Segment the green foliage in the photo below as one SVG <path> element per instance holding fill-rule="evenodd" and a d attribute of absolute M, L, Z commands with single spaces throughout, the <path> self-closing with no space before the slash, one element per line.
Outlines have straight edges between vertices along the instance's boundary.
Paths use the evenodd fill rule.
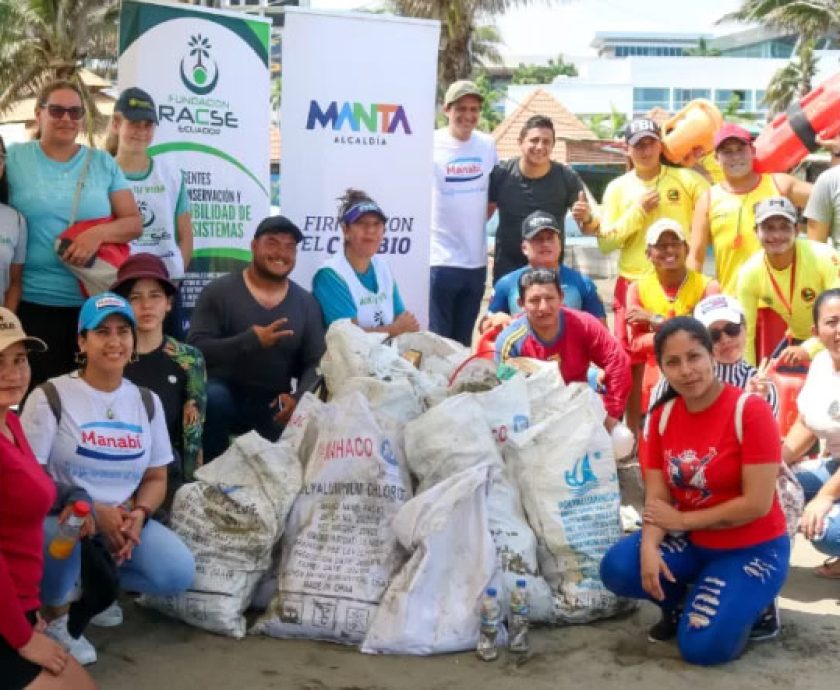
<path fill-rule="evenodd" d="M 625 114 L 619 111 L 611 103 L 611 112 L 595 114 L 581 117 L 583 123 L 601 139 L 615 139 L 620 136 L 627 122 L 627 118 Z"/>
<path fill-rule="evenodd" d="M 688 56 L 713 57 L 721 56 L 721 51 L 713 48 L 709 48 L 708 43 L 705 38 L 699 38 L 697 48 L 687 49 L 684 54 Z"/>
<path fill-rule="evenodd" d="M 578 75 L 575 65 L 564 61 L 562 54 L 555 60 L 550 58 L 546 65 L 526 65 L 522 63 L 514 70 L 512 78 L 512 84 L 547 84 L 552 82 L 556 76 L 564 75 L 573 77 Z"/>
<path fill-rule="evenodd" d="M 784 111 L 795 100 L 809 93 L 813 87 L 813 79 L 815 75 L 817 59 L 814 53 L 815 40 L 811 39 L 800 43 L 796 53 L 786 65 L 775 73 L 767 87 L 763 103 L 768 106 L 771 116 Z"/>
<path fill-rule="evenodd" d="M 502 92 L 493 88 L 489 77 L 486 71 L 482 70 L 475 74 L 474 79 L 482 94 L 483 99 L 481 112 L 478 129 L 488 132 L 492 132 L 503 119 L 503 115 L 495 110 L 492 106 L 504 96 Z"/>

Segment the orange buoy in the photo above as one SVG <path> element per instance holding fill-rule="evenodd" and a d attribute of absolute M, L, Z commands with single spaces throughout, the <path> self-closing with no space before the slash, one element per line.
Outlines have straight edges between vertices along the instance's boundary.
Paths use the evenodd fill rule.
<path fill-rule="evenodd" d="M 701 147 L 704 154 L 713 150 L 715 133 L 723 125 L 723 118 L 717 107 L 711 102 L 705 99 L 694 99 L 662 125 L 663 150 L 666 156 L 674 164 L 684 164 L 690 162 L 697 147 Z"/>

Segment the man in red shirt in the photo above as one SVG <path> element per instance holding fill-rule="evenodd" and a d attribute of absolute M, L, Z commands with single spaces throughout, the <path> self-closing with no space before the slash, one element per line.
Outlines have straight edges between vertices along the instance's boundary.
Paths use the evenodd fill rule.
<path fill-rule="evenodd" d="M 523 272 L 519 280 L 519 302 L 524 311 L 523 315 L 512 322 L 496 339 L 496 359 L 501 362 L 513 357 L 529 357 L 546 361 L 557 361 L 565 383 L 586 382 L 588 369 L 592 363 L 604 370 L 604 382 L 606 389 L 603 399 L 607 415 L 605 426 L 610 432 L 623 415 L 631 385 L 630 360 L 622 347 L 599 320 L 589 314 L 564 307 L 563 296 L 555 271 L 547 269 L 534 269 Z"/>

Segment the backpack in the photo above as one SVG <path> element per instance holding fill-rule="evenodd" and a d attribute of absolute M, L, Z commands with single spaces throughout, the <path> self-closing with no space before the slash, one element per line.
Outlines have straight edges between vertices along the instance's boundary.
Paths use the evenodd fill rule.
<path fill-rule="evenodd" d="M 50 408 L 58 425 L 62 415 L 62 405 L 60 396 L 56 387 L 51 381 L 47 381 L 38 386 L 43 392 Z M 150 424 L 155 414 L 155 408 L 153 396 L 151 390 L 143 386 L 137 386 L 141 395 L 141 399 Z"/>
<path fill-rule="evenodd" d="M 788 535 L 792 540 L 798 531 L 799 521 L 805 505 L 804 490 L 795 475 L 786 463 L 782 460 L 776 484 L 777 495 L 785 517 Z M 743 410 L 750 393 L 743 393 L 739 396 L 735 409 L 735 431 L 739 443 L 743 443 Z M 658 427 L 659 435 L 663 436 L 676 399 L 671 399 L 664 404 Z"/>

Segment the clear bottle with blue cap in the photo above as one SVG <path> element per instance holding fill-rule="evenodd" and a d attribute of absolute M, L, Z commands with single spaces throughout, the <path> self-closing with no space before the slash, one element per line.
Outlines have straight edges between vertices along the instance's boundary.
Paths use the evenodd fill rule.
<path fill-rule="evenodd" d="M 476 651 L 479 658 L 485 661 L 494 661 L 498 656 L 497 638 L 499 633 L 501 609 L 497 594 L 497 590 L 493 587 L 488 587 L 482 599 L 480 614 L 480 624 L 479 637 Z"/>

